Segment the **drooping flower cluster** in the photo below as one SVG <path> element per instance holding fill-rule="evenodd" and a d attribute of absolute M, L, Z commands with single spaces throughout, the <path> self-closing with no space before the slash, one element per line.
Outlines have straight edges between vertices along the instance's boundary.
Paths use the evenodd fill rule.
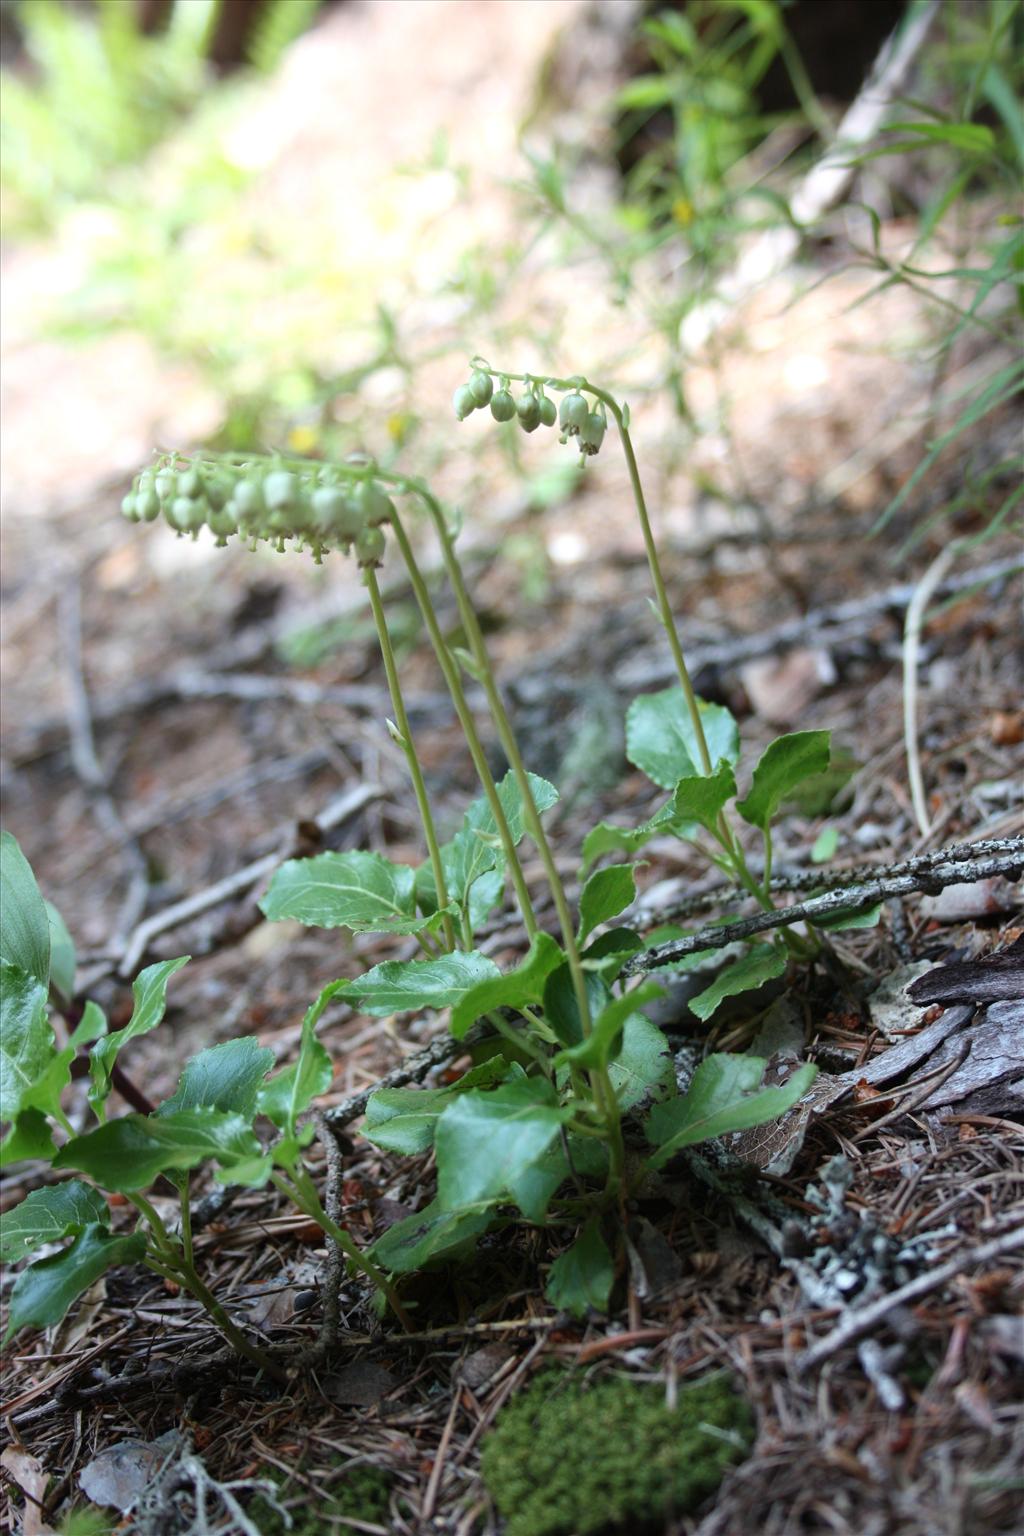
<path fill-rule="evenodd" d="M 604 405 L 599 398 L 591 403 L 583 392 L 583 381 L 558 382 L 523 376 L 523 391 L 517 400 L 511 392 L 509 376 L 499 374 L 497 390 L 492 372 L 482 367 L 474 367 L 468 382 L 458 387 L 452 397 L 456 416 L 461 421 L 475 410 L 490 406 L 491 414 L 497 422 L 506 422 L 517 418 L 522 429 L 530 434 L 540 425 L 553 426 L 558 422 L 562 444 L 574 439 L 584 457 L 595 455 L 600 449 L 607 427 L 607 418 Z M 546 392 L 548 388 L 567 389 L 559 409 Z"/>
<path fill-rule="evenodd" d="M 205 524 L 221 547 L 235 534 L 252 544 L 265 539 L 283 553 L 287 541 L 311 549 L 316 559 L 335 548 L 354 553 L 360 566 L 380 566 L 386 545 L 383 528 L 395 511 L 391 498 L 372 472 L 373 464 L 360 456 L 348 466 L 299 465 L 272 459 L 250 459 L 236 463 L 225 459 L 187 458 L 175 454 L 140 472 L 122 503 L 122 511 L 130 521 L 153 521 L 161 516 L 179 535 L 191 534 L 194 539 Z"/>

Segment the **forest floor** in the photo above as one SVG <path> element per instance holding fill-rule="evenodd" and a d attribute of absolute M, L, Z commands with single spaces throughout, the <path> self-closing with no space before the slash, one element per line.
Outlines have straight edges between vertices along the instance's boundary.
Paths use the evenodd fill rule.
<path fill-rule="evenodd" d="M 375 1323 L 360 1285 L 342 1286 L 342 1326 L 332 1350 L 280 1392 L 220 1356 L 202 1313 L 142 1271 L 114 1271 L 50 1337 L 21 1337 L 4 1355 L 8 1528 L 40 1533 L 95 1459 L 128 1441 L 117 1476 L 146 1478 L 190 1448 L 217 1481 L 276 1475 L 299 1530 L 490 1533 L 501 1528 L 479 1473 L 480 1451 L 501 1409 L 546 1364 L 678 1390 L 724 1368 L 755 1412 L 756 1439 L 713 1497 L 652 1527 L 684 1536 L 829 1532 L 841 1536 L 960 1536 L 1021 1532 L 1024 1093 L 1019 1062 L 1021 970 L 982 963 L 1022 939 L 1020 885 L 993 878 L 891 899 L 877 927 L 836 935 L 829 965 L 795 974 L 701 1027 L 677 984 L 658 1019 L 679 1054 L 746 1047 L 815 1061 L 834 1093 L 771 1144 L 750 1149 L 757 1171 L 736 1182 L 713 1164 L 677 1165 L 631 1215 L 629 1257 L 609 1314 L 574 1323 L 541 1300 L 554 1247 L 532 1229 L 484 1240 L 472 1261 L 410 1282 L 416 1334 Z M 412 952 L 399 943 L 262 922 L 259 880 L 144 938 L 140 924 L 273 853 L 370 846 L 399 861 L 422 856 L 403 762 L 384 728 L 386 697 L 354 571 L 189 544 L 115 515 L 127 474 L 159 444 L 197 442 L 217 418 L 203 381 L 129 333 L 76 349 L 25 327 L 5 342 L 3 814 L 79 944 L 78 988 L 123 1023 L 140 965 L 187 952 L 165 1023 L 124 1057 L 129 1078 L 153 1101 L 173 1091 L 182 1061 L 197 1048 L 246 1033 L 290 1059 L 305 1007 L 327 981 Z M 951 535 L 977 532 L 988 509 L 968 508 L 901 559 L 893 551 L 953 494 L 958 465 L 946 464 L 881 537 L 874 520 L 920 456 L 930 378 L 911 348 L 928 323 L 914 294 L 898 288 L 857 309 L 870 278 L 850 271 L 811 291 L 813 264 L 763 286 L 687 375 L 688 402 L 703 430 L 683 465 L 678 423 L 661 400 L 638 398 L 634 425 L 679 626 L 701 691 L 739 717 L 748 761 L 780 730 L 829 728 L 857 765 L 843 800 L 788 817 L 776 857 L 798 886 L 826 820 L 838 836 L 822 881 L 1020 834 L 1024 721 L 1020 703 L 1019 549 L 1009 534 L 989 540 L 954 569 L 960 600 L 937 609 L 926 630 L 917 719 L 931 830 L 922 835 L 909 802 L 902 711 L 901 635 L 910 588 Z M 446 415 L 463 363 L 450 355 L 416 380 L 423 414 L 445 419 L 431 448 L 441 494 L 467 507 L 466 565 L 531 766 L 563 787 L 551 833 L 570 882 L 586 829 L 604 816 L 631 826 L 653 810 L 652 787 L 625 762 L 621 724 L 629 698 L 672 680 L 648 596 L 647 564 L 613 441 L 562 496 L 546 496 L 560 450 L 528 445 L 526 491 L 511 493 L 507 464 Z M 341 8 L 316 35 L 316 89 L 327 95 L 388 68 L 386 102 L 417 102 L 414 137 L 503 114 L 479 83 L 502 75 L 505 117 L 524 110 L 557 26 L 532 36 L 517 5 L 464 4 L 458 69 L 434 46 L 451 11 L 423 0 L 402 34 L 385 4 Z M 245 1192 L 202 1229 L 196 1250 L 213 1287 L 255 1326 L 298 1353 L 317 1336 L 324 1255 L 319 1232 L 266 1192 Z M 417 737 L 443 832 L 458 822 L 474 781 L 398 573 L 385 567 Z M 320 1030 L 337 1070 L 325 1107 L 342 1105 L 444 1035 L 444 1017 L 367 1018 L 338 1004 Z M 369 1238 L 432 1198 L 431 1158 L 395 1159 L 361 1140 L 355 1116 L 344 1131 L 342 1201 L 353 1230 Z M 598 278 L 581 268 L 574 303 L 556 310 L 554 277 L 540 272 L 527 300 L 570 327 L 565 354 L 590 371 L 596 338 L 640 380 L 651 352 L 637 317 L 607 306 Z M 311 91 L 309 111 L 268 173 L 303 217 L 352 161 L 351 144 Z M 648 928 L 687 910 L 739 917 L 740 903 L 694 905 L 707 880 L 686 844 L 652 842 L 632 923 Z M 389 112 L 366 91 L 360 133 L 385 165 L 409 154 L 410 123 L 388 141 Z M 858 1335 L 823 1344 L 861 1302 L 919 1276 L 922 1285 Z M 907 999 L 905 985 L 941 963 L 964 967 L 928 1009 Z M 268 88 L 263 111 L 294 124 L 298 66 Z M 494 922 L 481 947 L 502 965 L 517 958 L 520 937 L 507 919 Z M 16 287 L 70 257 L 55 249 L 10 257 Z M 512 194 L 495 190 L 478 215 L 496 232 L 516 219 Z M 23 1165 L 3 1177 L 4 1209 L 31 1188 L 39 1170 Z M 350 210 L 381 170 L 365 165 L 335 192 Z M 473 148 L 513 175 L 512 135 Z M 852 1178 L 844 1193 L 821 1179 L 838 1154 Z M 992 360 L 968 352 L 954 360 L 955 380 Z M 895 250 L 913 233 L 894 221 L 883 234 Z M 184 1530 L 165 1508 L 146 1530 Z M 821 1276 L 852 1273 L 842 1297 Z M 359 1484 L 353 1465 L 385 1474 Z M 426 57 L 439 77 L 413 79 Z"/>

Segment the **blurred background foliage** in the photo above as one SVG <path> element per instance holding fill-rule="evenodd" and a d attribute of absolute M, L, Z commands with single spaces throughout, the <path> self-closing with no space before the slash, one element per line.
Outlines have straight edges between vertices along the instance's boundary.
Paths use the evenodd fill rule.
<path fill-rule="evenodd" d="M 408 293 L 381 292 L 371 257 L 341 266 L 332 236 L 253 195 L 273 149 L 252 131 L 252 109 L 267 78 L 287 63 L 290 46 L 331 8 L 312 0 L 3 0 L 0 195 L 7 247 L 55 237 L 75 247 L 74 280 L 48 301 L 44 322 L 52 334 L 85 340 L 116 330 L 139 332 L 162 354 L 194 365 L 223 404 L 217 444 L 329 453 L 350 448 L 363 404 L 350 404 L 377 375 L 388 377 L 385 437 L 391 451 L 408 450 L 421 426 L 416 377 L 438 356 L 475 348 L 483 316 L 490 334 L 512 339 L 530 328 L 530 317 L 501 318 L 507 293 L 534 280 L 540 265 L 568 275 L 584 266 L 601 271 L 608 296 L 652 341 L 639 393 L 668 393 L 682 425 L 681 454 L 695 425 L 687 396 L 686 322 L 757 234 L 793 226 L 792 195 L 802 176 L 835 141 L 837 126 L 888 33 L 911 25 L 926 0 L 693 0 L 630 9 L 611 80 L 588 112 L 577 112 L 573 92 L 542 70 L 533 107 L 520 126 L 519 218 L 514 238 L 474 237 L 474 207 L 481 185 L 442 133 L 395 173 L 384 214 L 398 229 L 416 185 L 445 180 L 447 206 L 462 212 L 465 243 L 440 271 L 411 262 Z M 927 361 L 937 385 L 958 348 L 1004 343 L 1021 313 L 1022 246 L 1019 195 L 1024 146 L 1020 101 L 1024 14 L 1019 0 L 943 0 L 914 70 L 912 95 L 899 99 L 884 130 L 851 152 L 857 174 L 842 216 L 798 232 L 824 280 L 854 264 L 876 272 L 878 293 L 898 283 L 917 290 L 932 314 Z M 942 451 L 1001 411 L 1021 388 L 1021 359 L 994 348 L 992 368 L 977 374 L 882 521 L 913 499 Z M 983 492 L 999 527 L 1020 503 L 1018 450 L 971 450 L 963 497 Z M 880 235 L 884 221 L 903 218 L 917 227 L 912 249 L 897 258 Z M 537 316 L 533 341 L 546 357 L 559 355 L 558 325 Z M 508 432 L 505 453 L 518 466 L 520 439 Z"/>

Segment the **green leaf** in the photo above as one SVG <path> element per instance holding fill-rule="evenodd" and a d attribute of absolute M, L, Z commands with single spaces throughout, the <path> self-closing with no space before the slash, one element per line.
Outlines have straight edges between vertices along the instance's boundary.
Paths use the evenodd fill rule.
<path fill-rule="evenodd" d="M 609 1063 L 608 1072 L 621 1109 L 632 1108 L 648 1095 L 662 1097 L 675 1087 L 675 1070 L 671 1049 L 662 1031 L 643 1014 L 635 1013 L 626 1018 L 617 1055 Z"/>
<path fill-rule="evenodd" d="M 787 957 L 782 948 L 770 943 L 763 943 L 751 947 L 747 954 L 722 971 L 712 984 L 689 1003 L 690 1010 L 702 1021 L 709 1019 L 724 999 L 758 988 L 766 982 L 783 974 L 787 964 Z"/>
<path fill-rule="evenodd" d="M 811 775 L 800 783 L 798 787 L 784 798 L 783 807 L 786 811 L 809 817 L 823 816 L 842 810 L 851 796 L 844 792 L 853 776 L 862 765 L 846 746 L 833 746 L 828 766 L 823 773 Z"/>
<path fill-rule="evenodd" d="M 878 925 L 882 912 L 882 903 L 876 903 L 865 908 L 840 910 L 824 918 L 815 919 L 814 926 L 823 930 L 837 932 L 871 928 Z"/>
<path fill-rule="evenodd" d="M 467 907 L 471 933 L 475 933 L 483 924 L 502 898 L 505 886 L 505 874 L 503 859 L 499 866 L 475 879 L 469 887 Z"/>
<path fill-rule="evenodd" d="M 34 1105 L 33 1091 L 47 1072 L 56 1055 L 54 1035 L 48 1019 L 46 982 L 6 961 L 0 963 L 0 1121 L 15 1121 L 21 1111 Z"/>
<path fill-rule="evenodd" d="M 626 1020 L 646 1003 L 665 995 L 665 988 L 654 982 L 647 982 L 609 1002 L 593 1019 L 591 1033 L 586 1039 L 559 1053 L 554 1059 L 555 1068 L 571 1063 L 586 1070 L 604 1068 L 618 1045 Z"/>
<path fill-rule="evenodd" d="M 190 1169 L 210 1159 L 226 1167 L 262 1156 L 262 1149 L 244 1117 L 211 1109 L 188 1109 L 165 1115 L 130 1115 L 103 1125 L 87 1135 L 73 1138 L 59 1152 L 53 1163 L 54 1168 L 73 1168 L 88 1174 L 96 1183 L 109 1190 L 124 1193 L 146 1188 L 159 1174 L 173 1169 Z"/>
<path fill-rule="evenodd" d="M 251 1120 L 255 1112 L 259 1090 L 274 1062 L 274 1053 L 269 1049 L 260 1047 L 256 1037 L 243 1037 L 205 1049 L 186 1063 L 174 1095 L 159 1105 L 157 1115 L 164 1116 L 188 1109 L 205 1108 L 237 1113 Z"/>
<path fill-rule="evenodd" d="M 23 1161 L 38 1160 L 51 1161 L 56 1151 L 46 1116 L 39 1109 L 29 1108 L 20 1114 L 0 1143 L 0 1170 Z"/>
<path fill-rule="evenodd" d="M 39 1080 L 25 1093 L 25 1101 L 37 1111 L 54 1118 L 59 1116 L 62 1094 L 70 1082 L 72 1064 L 79 1051 L 104 1035 L 107 1029 L 107 1020 L 98 1005 L 90 999 L 86 1004 L 80 1021 L 62 1050 L 53 1054 Z"/>
<path fill-rule="evenodd" d="M 834 857 L 839 841 L 839 833 L 836 826 L 830 824 L 822 828 L 814 842 L 810 854 L 811 863 L 827 863 Z"/>
<path fill-rule="evenodd" d="M 97 1190 L 77 1180 L 72 1180 L 33 1191 L 18 1205 L 4 1215 L 0 1233 L 0 1258 L 5 1262 L 15 1262 L 26 1257 L 40 1247 L 79 1233 L 89 1224 L 109 1225 L 109 1212 L 106 1202 Z"/>
<path fill-rule="evenodd" d="M 438 1169 L 438 1200 L 443 1209 L 453 1209 L 496 1200 L 515 1180 L 543 1155 L 572 1111 L 559 1105 L 554 1089 L 546 1079 L 523 1079 L 502 1085 L 490 1092 L 474 1090 L 459 1096 L 443 1113 L 436 1128 L 435 1146 Z"/>
<path fill-rule="evenodd" d="M 635 699 L 627 711 L 626 732 L 626 751 L 628 759 L 660 787 L 673 792 L 680 780 L 700 775 L 703 766 L 682 688 L 677 686 Z M 722 759 L 734 765 L 739 758 L 739 732 L 733 716 L 722 706 L 698 700 L 698 708 L 713 769 Z"/>
<path fill-rule="evenodd" d="M 63 1000 L 68 1001 L 73 997 L 76 962 L 75 946 L 61 915 L 51 902 L 44 900 L 44 905 L 48 920 L 50 945 L 49 974 L 49 984 Z"/>
<path fill-rule="evenodd" d="M 424 1008 L 441 1009 L 456 1006 L 471 990 L 482 982 L 501 979 L 501 972 L 493 962 L 475 951 L 465 952 L 458 951 L 425 961 L 399 962 L 384 962 L 347 984 L 343 994 L 349 998 L 359 998 L 359 1010 L 372 1016 L 383 1017 L 402 1011 Z"/>
<path fill-rule="evenodd" d="M 636 895 L 635 864 L 613 866 L 596 872 L 586 882 L 579 896 L 579 925 L 578 942 L 582 943 L 596 927 L 618 915 L 634 901 Z"/>
<path fill-rule="evenodd" d="M 608 930 L 591 943 L 580 955 L 585 970 L 591 971 L 609 985 L 616 980 L 625 961 L 645 948 L 643 938 L 632 930 L 622 927 L 616 927 Z"/>
<path fill-rule="evenodd" d="M 914 134 L 923 139 L 950 146 L 967 153 L 987 155 L 992 153 L 997 142 L 991 128 L 976 123 L 951 122 L 895 121 L 886 125 L 884 132 L 901 132 Z"/>
<path fill-rule="evenodd" d="M 133 984 L 134 1007 L 132 1017 L 124 1028 L 100 1039 L 90 1055 L 90 1074 L 92 1081 L 88 1096 L 89 1102 L 95 1112 L 100 1116 L 110 1091 L 112 1071 L 120 1049 L 131 1040 L 149 1032 L 162 1021 L 166 1007 L 166 990 L 169 979 L 188 962 L 190 956 L 184 956 L 149 966 L 141 972 Z"/>
<path fill-rule="evenodd" d="M 345 981 L 336 981 L 326 985 L 305 1015 L 301 1031 L 299 1052 L 296 1062 L 286 1067 L 262 1084 L 257 1095 L 256 1110 L 267 1117 L 279 1128 L 293 1134 L 298 1115 L 304 1112 L 315 1097 L 327 1091 L 333 1079 L 333 1067 L 328 1053 L 316 1037 L 316 1026 L 326 1006 L 345 985 Z"/>
<path fill-rule="evenodd" d="M 441 854 L 449 896 L 459 903 L 465 902 L 475 882 L 490 871 L 504 868 L 504 860 L 496 821 L 486 797 L 481 796 L 471 804 L 454 839 L 442 847 Z M 514 846 L 518 845 L 525 833 L 524 804 L 514 775 L 510 770 L 496 788 Z M 538 812 L 543 813 L 557 802 L 558 792 L 548 781 L 534 774 L 527 775 Z M 482 893 L 484 899 L 494 892 L 493 882 Z"/>
<path fill-rule="evenodd" d="M 670 831 L 672 807 L 669 802 L 649 821 L 634 829 L 621 828 L 607 822 L 598 823 L 585 837 L 582 850 L 581 873 L 585 873 L 599 859 L 610 853 L 637 853 L 647 842 L 660 833 Z"/>
<path fill-rule="evenodd" d="M 666 802 L 645 822 L 635 829 L 624 829 L 607 822 L 599 823 L 584 839 L 581 874 L 590 868 L 596 860 L 608 854 L 617 852 L 636 853 L 654 838 L 673 836 L 691 841 L 698 829 L 698 823 L 691 819 L 681 819 L 676 815 L 674 799 Z"/>
<path fill-rule="evenodd" d="M 174 1167 L 192 1167 L 203 1161 L 212 1160 L 225 1169 L 261 1156 L 263 1148 L 253 1132 L 247 1115 L 206 1107 L 182 1108 L 168 1114 L 145 1117 L 149 1135 L 175 1158 Z"/>
<path fill-rule="evenodd" d="M 619 90 L 615 99 L 617 108 L 624 111 L 633 110 L 653 111 L 662 106 L 670 105 L 676 98 L 679 92 L 679 83 L 675 76 L 647 75 L 637 77 Z"/>
<path fill-rule="evenodd" d="M 488 1203 L 476 1209 L 446 1210 L 435 1200 L 415 1214 L 395 1224 L 372 1246 L 371 1255 L 374 1262 L 393 1274 L 403 1274 L 427 1267 L 432 1263 L 453 1261 L 466 1256 L 475 1246 L 477 1239 L 495 1222 L 493 1207 Z"/>
<path fill-rule="evenodd" d="M 601 1235 L 598 1220 L 594 1218 L 585 1226 L 572 1246 L 555 1260 L 551 1267 L 545 1291 L 546 1299 L 559 1310 L 581 1319 L 591 1309 L 606 1313 L 615 1276 L 613 1259 Z"/>
<path fill-rule="evenodd" d="M 605 1144 L 595 1139 L 569 1135 L 568 1141 L 572 1162 L 571 1170 L 561 1138 L 553 1142 L 539 1159 L 517 1174 L 509 1183 L 509 1194 L 527 1220 L 540 1226 L 545 1220 L 551 1199 L 573 1170 L 579 1176 L 605 1178 L 608 1170 L 608 1156 Z"/>
<path fill-rule="evenodd" d="M 767 1063 L 765 1058 L 722 1054 L 708 1056 L 697 1068 L 687 1094 L 655 1106 L 644 1125 L 649 1142 L 660 1149 L 649 1163 L 654 1168 L 663 1166 L 678 1150 L 711 1138 L 746 1129 L 780 1117 L 798 1102 L 812 1085 L 818 1070 L 812 1063 L 798 1068 L 783 1086 L 761 1087 Z"/>
<path fill-rule="evenodd" d="M 378 854 L 361 851 L 342 853 L 327 852 L 311 858 L 287 861 L 275 872 L 267 893 L 258 905 L 269 921 L 292 919 L 309 926 L 329 928 L 344 926 L 355 932 L 384 932 L 414 934 L 435 926 L 442 914 L 418 914 L 416 910 L 415 871 L 409 866 L 395 864 Z"/>
<path fill-rule="evenodd" d="M 104 1013 L 92 999 L 86 1001 L 80 1021 L 69 1038 L 69 1047 L 73 1047 L 76 1052 L 93 1043 L 107 1034 L 108 1024 Z"/>
<path fill-rule="evenodd" d="M 79 1050 L 92 1043 L 106 1033 L 107 1021 L 98 1006 L 91 1000 L 86 1003 L 81 1020 L 71 1035 L 66 1046 L 52 1055 L 45 1069 L 36 1082 L 24 1095 L 25 1104 L 53 1118 L 59 1118 L 62 1093 L 70 1082 L 72 1064 Z"/>
<path fill-rule="evenodd" d="M 807 779 L 825 772 L 829 768 L 831 732 L 826 731 L 805 731 L 785 735 L 772 742 L 762 755 L 754 770 L 751 790 L 744 800 L 737 802 L 737 809 L 748 822 L 763 829 L 767 829 L 781 801 Z"/>
<path fill-rule="evenodd" d="M 534 937 L 526 957 L 514 970 L 480 982 L 464 994 L 453 1009 L 449 1025 L 451 1036 L 462 1039 L 477 1019 L 501 1007 L 537 1006 L 543 1002 L 545 982 L 554 969 L 564 962 L 564 955 L 554 939 L 540 931 Z"/>
<path fill-rule="evenodd" d="M 675 787 L 672 804 L 674 819 L 686 822 L 697 822 L 709 832 L 715 833 L 724 806 L 736 793 L 735 777 L 730 764 L 723 759 L 710 776 L 699 775 L 682 778 Z"/>
<path fill-rule="evenodd" d="M 48 985 L 50 973 L 50 929 L 45 906 L 32 870 L 13 835 L 5 831 L 0 834 L 0 959 L 17 968 L 44 985 Z"/>
<path fill-rule="evenodd" d="M 461 1092 L 500 1081 L 508 1073 L 508 1065 L 501 1056 L 496 1056 L 467 1071 L 456 1083 L 442 1089 L 382 1089 L 373 1094 L 367 1103 L 362 1135 L 378 1146 L 406 1155 L 412 1155 L 427 1150 L 433 1143 L 437 1121 L 444 1110 Z"/>
<path fill-rule="evenodd" d="M 18 1278 L 12 1290 L 9 1319 L 5 1341 L 26 1326 L 47 1328 L 60 1322 L 76 1299 L 112 1266 L 140 1262 L 146 1250 L 146 1239 L 140 1232 L 127 1236 L 110 1234 L 103 1225 L 90 1224 L 75 1239 L 69 1247 L 27 1268 Z"/>
<path fill-rule="evenodd" d="M 583 1037 L 578 1005 L 570 967 L 566 962 L 551 972 L 545 984 L 543 1003 L 545 1020 L 564 1047 L 572 1047 L 581 1042 Z M 599 974 L 586 969 L 584 976 L 591 1019 L 595 1018 L 608 1003 L 610 995 L 608 987 Z"/>

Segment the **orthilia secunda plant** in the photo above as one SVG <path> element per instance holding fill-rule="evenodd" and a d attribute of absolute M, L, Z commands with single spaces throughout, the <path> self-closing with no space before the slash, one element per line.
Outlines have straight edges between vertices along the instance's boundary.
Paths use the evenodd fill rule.
<path fill-rule="evenodd" d="M 477 358 L 453 402 L 460 419 L 480 410 L 529 432 L 554 427 L 589 460 L 603 447 L 610 415 L 619 432 L 647 551 L 658 611 L 676 662 L 679 686 L 635 699 L 627 715 L 627 754 L 669 797 L 640 828 L 597 825 L 584 839 L 572 902 L 542 820 L 559 797 L 556 787 L 528 769 L 500 691 L 444 508 L 422 480 L 383 469 L 364 454 L 337 465 L 254 455 L 166 455 L 137 476 L 122 508 L 132 522 L 164 520 L 181 536 L 197 537 L 205 526 L 220 546 L 231 540 L 356 560 L 367 592 L 393 711 L 387 726 L 405 755 L 424 836 L 423 862 L 400 864 L 375 851 L 328 852 L 282 864 L 260 904 L 266 918 L 415 941 L 419 958 L 383 962 L 324 987 L 303 1021 L 299 1062 L 267 1077 L 254 1040 L 217 1046 L 230 1084 L 220 1096 L 210 1052 L 185 1068 L 178 1094 L 142 1125 L 136 1115 L 105 1122 L 83 1137 L 57 1115 L 53 1165 L 83 1171 L 101 1188 L 117 1189 L 105 1143 L 142 1137 L 153 1175 L 213 1161 L 225 1182 L 271 1183 L 317 1222 L 402 1319 L 401 1276 L 467 1255 L 483 1233 L 526 1223 L 550 1229 L 561 1252 L 548 1269 L 546 1294 L 553 1305 L 575 1314 L 607 1306 L 625 1260 L 623 1208 L 648 1177 L 686 1146 L 778 1117 L 806 1092 L 816 1069 L 803 1066 L 782 1086 L 764 1085 L 764 1059 L 710 1054 L 680 1094 L 668 1042 L 643 1009 L 664 991 L 641 972 L 653 938 L 627 925 L 636 890 L 634 854 L 654 836 L 677 835 L 694 843 L 763 906 L 770 906 L 771 824 L 787 796 L 829 767 L 828 734 L 810 731 L 779 739 L 760 757 L 744 798 L 738 798 L 739 734 L 728 710 L 696 698 L 676 632 L 629 432 L 628 408 L 583 377 L 556 379 L 504 372 Z M 381 1089 L 369 1099 L 362 1133 L 380 1148 L 401 1154 L 435 1154 L 436 1197 L 362 1251 L 345 1228 L 327 1219 L 302 1154 L 312 1132 L 303 1118 L 332 1079 L 316 1025 L 332 997 L 371 1017 L 440 1009 L 470 1062 L 458 1080 L 431 1089 Z M 409 720 L 377 570 L 396 554 L 404 566 L 481 789 L 451 836 L 441 839 Z M 791 959 L 814 951 L 815 936 L 784 933 L 728 964 L 689 1005 L 704 1020 L 726 999 L 781 974 Z M 128 1193 L 149 1232 L 136 1256 L 200 1294 L 189 1239 L 185 1182 L 179 1240 L 156 1224 L 134 1185 Z M 3 1108 L 9 1156 L 40 1155 L 49 1088 L 37 1085 Z M 419 562 L 415 517 L 425 518 L 458 611 L 464 648 L 449 643 Z M 510 884 L 521 924 L 520 952 L 504 970 L 479 949 L 479 936 Z M 145 971 L 136 984 L 141 1023 L 110 1037 L 98 1027 L 67 1044 L 102 1060 L 160 1017 L 144 1000 L 154 983 Z M 496 781 L 465 689 L 467 676 L 479 687 L 509 767 Z M 753 873 L 727 807 L 761 833 L 765 856 L 760 878 Z M 534 846 L 546 891 L 530 888 L 520 850 L 525 839 Z M 45 1034 L 46 982 L 37 965 L 32 1028 Z M 20 1310 L 21 1323 L 50 1320 L 52 1306 Z M 64 1225 L 75 1256 L 84 1227 Z"/>

